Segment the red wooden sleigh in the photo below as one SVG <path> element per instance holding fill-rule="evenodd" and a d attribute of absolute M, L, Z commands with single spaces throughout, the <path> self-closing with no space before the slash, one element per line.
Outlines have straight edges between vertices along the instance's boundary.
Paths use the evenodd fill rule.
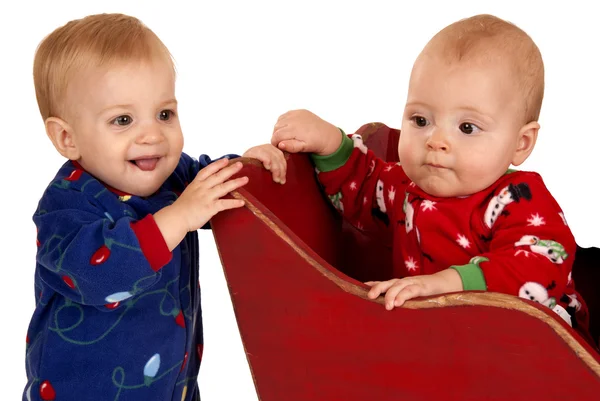
<path fill-rule="evenodd" d="M 368 238 L 344 222 L 322 194 L 316 182 L 313 168 L 307 155 L 288 155 L 287 183 L 282 186 L 272 182 L 270 174 L 254 161 L 244 160 L 245 166 L 240 174 L 250 176 L 249 184 L 231 195 L 247 200 L 246 207 L 217 215 L 211 223 L 230 291 L 238 325 L 260 401 L 355 400 L 565 400 L 600 400 L 600 356 L 561 319 L 535 303 L 503 294 L 479 292 L 465 292 L 409 301 L 403 308 L 386 311 L 380 299 L 373 301 L 366 298 L 365 280 L 391 278 L 389 238 Z M 590 308 L 593 334 L 598 338 L 600 296 L 595 293 L 600 281 L 600 249 L 578 249 L 573 275 Z M 388 160 L 395 160 L 399 132 L 380 124 L 367 124 L 358 131 L 371 149 Z"/>

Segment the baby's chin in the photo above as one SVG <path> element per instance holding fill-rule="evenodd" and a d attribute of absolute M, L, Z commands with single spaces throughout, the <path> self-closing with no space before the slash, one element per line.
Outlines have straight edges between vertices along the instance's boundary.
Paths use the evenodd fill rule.
<path fill-rule="evenodd" d="M 174 171 L 168 170 L 164 169 L 159 169 L 149 172 L 144 172 L 141 174 L 128 175 L 119 183 L 122 188 L 118 189 L 129 194 L 141 197 L 147 197 L 156 193 L 172 173 Z"/>
<path fill-rule="evenodd" d="M 414 183 L 422 190 L 432 196 L 440 198 L 464 198 L 473 195 L 486 189 L 490 186 L 486 183 L 480 183 L 480 185 L 464 185 L 463 183 L 457 182 L 444 181 L 436 177 L 436 179 L 426 179 L 421 181 L 421 184 L 417 181 Z"/>
<path fill-rule="evenodd" d="M 441 198 L 464 197 L 471 195 L 474 193 L 470 188 L 466 188 L 458 183 L 438 177 L 433 176 L 429 176 L 422 179 L 412 180 L 421 190 L 431 196 Z"/>
<path fill-rule="evenodd" d="M 123 191 L 132 195 L 140 197 L 146 197 L 150 196 L 154 194 L 160 189 L 161 185 L 162 184 L 155 184 L 153 185 L 140 185 L 132 186 L 130 191 Z"/>
<path fill-rule="evenodd" d="M 133 196 L 143 197 L 147 197 L 152 195 L 160 189 L 162 182 L 137 182 L 133 183 L 129 182 L 118 182 L 112 187 L 120 191 Z"/>
<path fill-rule="evenodd" d="M 444 188 L 444 186 L 439 186 L 423 185 L 423 187 L 419 186 L 423 191 L 430 195 L 434 197 L 443 198 L 450 198 L 454 197 L 469 196 L 464 193 L 453 188 Z"/>

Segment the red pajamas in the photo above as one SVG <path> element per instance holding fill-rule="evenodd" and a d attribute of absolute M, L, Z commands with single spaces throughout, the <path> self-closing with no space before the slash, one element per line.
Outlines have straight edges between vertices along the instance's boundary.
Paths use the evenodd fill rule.
<path fill-rule="evenodd" d="M 393 258 L 395 277 L 402 277 L 434 273 L 452 267 L 460 274 L 465 290 L 485 290 L 515 295 L 537 302 L 552 309 L 575 328 L 587 331 L 589 317 L 585 304 L 576 292 L 570 275 L 576 248 L 576 243 L 559 206 L 544 184 L 538 173 L 509 171 L 487 189 L 466 197 L 440 198 L 428 195 L 409 180 L 400 164 L 384 162 L 367 149 L 358 135 L 346 137 L 337 153 L 326 157 L 312 156 L 319 172 L 318 178 L 332 202 L 351 224 L 363 231 L 389 229 L 393 236 Z"/>

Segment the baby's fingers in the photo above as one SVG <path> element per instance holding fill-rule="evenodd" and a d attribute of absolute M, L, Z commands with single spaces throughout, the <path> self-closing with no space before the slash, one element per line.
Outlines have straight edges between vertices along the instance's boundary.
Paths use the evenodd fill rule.
<path fill-rule="evenodd" d="M 224 183 L 237 173 L 243 168 L 243 164 L 241 162 L 237 162 L 227 167 L 223 168 L 209 176 L 203 181 L 205 188 L 210 189 L 220 185 Z"/>
<path fill-rule="evenodd" d="M 213 215 L 225 210 L 226 210 L 243 207 L 245 203 L 243 200 L 237 199 L 218 199 L 215 203 L 215 212 Z"/>
<path fill-rule="evenodd" d="M 270 166 L 269 170 L 271 171 L 274 181 L 279 183 L 284 184 L 286 179 L 287 163 L 284 155 L 282 151 L 273 147 L 273 151 L 272 157 L 270 162 Z"/>
<path fill-rule="evenodd" d="M 301 140 L 294 139 L 290 139 L 288 140 L 284 140 L 278 143 L 278 148 L 284 151 L 286 151 L 290 153 L 294 153 L 305 152 L 306 150 L 306 142 L 305 142 Z"/>
<path fill-rule="evenodd" d="M 293 139 L 295 135 L 293 127 L 286 122 L 277 121 L 279 122 L 274 126 L 274 129 L 271 140 L 271 144 L 276 147 L 278 147 L 279 143 L 283 141 Z"/>
<path fill-rule="evenodd" d="M 194 180 L 195 181 L 205 181 L 209 177 L 215 174 L 226 167 L 230 161 L 226 158 L 224 158 L 213 162 L 199 171 Z M 242 167 L 240 162 L 233 165 L 235 166 L 239 163 L 241 165 L 236 167 L 238 170 Z"/>
<path fill-rule="evenodd" d="M 402 306 L 406 301 L 420 296 L 422 295 L 422 287 L 415 284 L 411 284 L 404 287 L 395 297 L 393 302 L 393 306 L 398 307 Z"/>
<path fill-rule="evenodd" d="M 230 180 L 217 185 L 210 189 L 209 190 L 210 198 L 217 200 L 218 199 L 243 186 L 248 183 L 249 179 L 245 175 L 244 177 L 240 177 L 233 180 Z"/>
<path fill-rule="evenodd" d="M 385 295 L 384 305 L 387 310 L 392 310 L 395 305 L 395 301 L 397 297 L 405 287 L 409 284 L 401 280 L 397 281 L 392 287 L 388 289 Z"/>
<path fill-rule="evenodd" d="M 393 286 L 396 281 L 397 280 L 388 280 L 390 281 L 377 282 L 379 281 L 369 282 L 364 283 L 371 286 L 371 288 L 368 293 L 368 297 L 371 299 L 375 299 L 376 298 L 383 293 L 384 293 L 392 286 Z"/>

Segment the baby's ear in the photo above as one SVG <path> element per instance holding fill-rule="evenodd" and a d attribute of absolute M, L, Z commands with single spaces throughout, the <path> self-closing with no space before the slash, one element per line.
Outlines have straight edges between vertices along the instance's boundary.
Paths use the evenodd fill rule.
<path fill-rule="evenodd" d="M 537 140 L 537 137 L 540 126 L 537 121 L 533 121 L 523 126 L 519 131 L 517 141 L 517 145 L 515 152 L 513 156 L 512 163 L 514 166 L 518 166 L 524 162 L 529 156 L 533 150 Z"/>
<path fill-rule="evenodd" d="M 46 118 L 45 124 L 46 132 L 56 149 L 61 155 L 71 160 L 80 160 L 80 154 L 74 139 L 74 132 L 70 125 L 62 119 L 55 117 Z"/>

